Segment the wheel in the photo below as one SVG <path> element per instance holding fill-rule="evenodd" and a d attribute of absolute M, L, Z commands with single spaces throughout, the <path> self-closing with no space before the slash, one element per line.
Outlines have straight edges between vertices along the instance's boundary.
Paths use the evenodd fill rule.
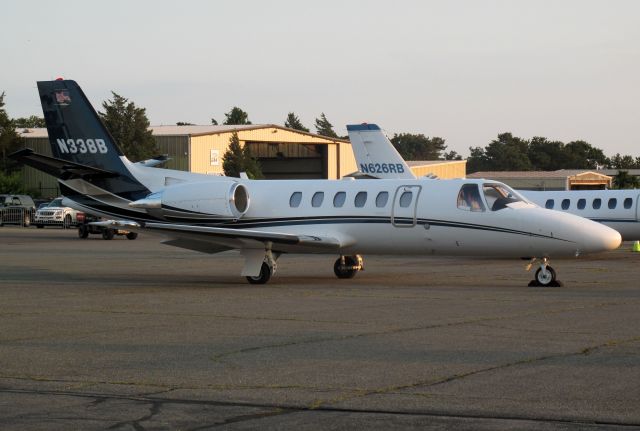
<path fill-rule="evenodd" d="M 111 229 L 107 229 L 104 229 L 102 233 L 102 238 L 105 240 L 112 240 L 114 236 L 115 232 Z"/>
<path fill-rule="evenodd" d="M 337 259 L 334 265 L 334 272 L 337 277 L 341 279 L 346 279 L 353 278 L 360 269 L 360 265 L 356 257 L 352 256 L 344 256 L 344 264 L 341 262 L 342 258 Z"/>
<path fill-rule="evenodd" d="M 41 225 L 39 224 L 35 226 L 39 229 L 45 228 L 44 227 L 44 225 Z"/>
<path fill-rule="evenodd" d="M 72 220 L 71 215 L 67 214 L 64 218 L 63 223 L 63 229 L 67 229 L 71 228 L 72 222 Z"/>
<path fill-rule="evenodd" d="M 78 228 L 78 234 L 79 238 L 84 239 L 85 239 L 88 237 L 89 233 L 88 227 L 84 225 L 80 225 Z"/>
<path fill-rule="evenodd" d="M 268 264 L 263 261 L 261 268 L 260 273 L 257 277 L 253 277 L 249 276 L 246 277 L 250 284 L 265 284 L 270 279 L 273 272 L 272 268 Z"/>
<path fill-rule="evenodd" d="M 555 270 L 550 266 L 547 265 L 546 267 L 541 267 L 536 271 L 535 275 L 535 279 L 539 284 L 540 286 L 544 286 L 546 287 L 551 285 L 555 282 L 556 276 Z"/>
<path fill-rule="evenodd" d="M 126 234 L 126 238 L 129 240 L 135 240 L 138 236 L 139 235 L 135 232 L 129 232 Z"/>
<path fill-rule="evenodd" d="M 25 213 L 24 220 L 24 227 L 29 227 L 31 223 L 31 215 L 29 213 Z"/>

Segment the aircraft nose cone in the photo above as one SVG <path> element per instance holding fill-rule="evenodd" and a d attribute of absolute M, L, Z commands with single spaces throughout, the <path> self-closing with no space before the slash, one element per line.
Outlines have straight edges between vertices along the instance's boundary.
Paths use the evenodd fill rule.
<path fill-rule="evenodd" d="M 622 240 L 620 233 L 613 229 L 597 223 L 597 228 L 594 226 L 589 235 L 584 238 L 584 250 L 590 252 L 599 252 L 617 249 L 620 245 Z"/>

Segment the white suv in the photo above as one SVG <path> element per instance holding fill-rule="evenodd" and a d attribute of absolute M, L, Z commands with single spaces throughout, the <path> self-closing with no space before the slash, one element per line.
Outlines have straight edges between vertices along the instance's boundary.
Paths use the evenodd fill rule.
<path fill-rule="evenodd" d="M 69 207 L 62 206 L 62 198 L 56 198 L 46 206 L 40 208 L 36 211 L 33 223 L 38 228 L 42 228 L 45 226 L 60 226 L 66 229 L 77 225 L 77 211 Z"/>

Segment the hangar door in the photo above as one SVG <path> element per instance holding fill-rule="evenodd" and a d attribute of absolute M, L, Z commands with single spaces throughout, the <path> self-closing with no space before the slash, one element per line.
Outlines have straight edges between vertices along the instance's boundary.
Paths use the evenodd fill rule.
<path fill-rule="evenodd" d="M 260 142 L 249 142 L 244 143 L 249 146 L 249 148 L 253 157 L 257 158 L 266 179 L 318 179 L 327 178 L 327 146 L 320 144 L 286 143 Z"/>

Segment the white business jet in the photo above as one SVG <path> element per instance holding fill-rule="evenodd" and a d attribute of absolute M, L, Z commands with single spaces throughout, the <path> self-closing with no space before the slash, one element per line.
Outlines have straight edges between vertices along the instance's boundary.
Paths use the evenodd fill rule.
<path fill-rule="evenodd" d="M 438 255 L 525 258 L 539 261 L 534 282 L 542 286 L 558 285 L 554 270 L 547 264 L 550 258 L 595 253 L 617 248 L 622 238 L 615 230 L 583 218 L 537 207 L 500 182 L 476 180 L 421 181 L 410 177 L 377 181 L 355 180 L 287 180 L 273 181 L 220 177 L 150 167 L 129 161 L 123 154 L 78 85 L 70 80 L 37 82 L 53 156 L 39 155 L 28 149 L 12 154 L 13 158 L 57 177 L 67 205 L 110 219 L 106 225 L 140 232 L 159 233 L 167 237 L 166 244 L 207 253 L 239 249 L 246 260 L 242 272 L 250 283 L 266 283 L 274 273 L 278 257 L 286 253 L 320 253 L 337 255 L 333 270 L 338 278 L 352 278 L 362 267 L 361 254 Z M 364 126 L 348 126 L 350 133 Z M 380 171 L 393 169 L 381 166 Z"/>

